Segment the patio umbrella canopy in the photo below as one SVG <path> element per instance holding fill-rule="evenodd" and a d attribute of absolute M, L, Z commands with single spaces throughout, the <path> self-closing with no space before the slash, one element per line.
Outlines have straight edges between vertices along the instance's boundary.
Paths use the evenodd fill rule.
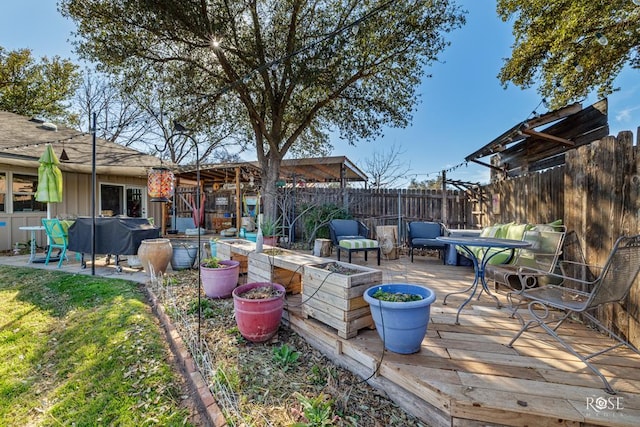
<path fill-rule="evenodd" d="M 39 159 L 40 165 L 38 171 L 38 184 L 36 196 L 36 200 L 41 202 L 52 203 L 62 202 L 63 184 L 62 174 L 58 166 L 59 161 L 54 152 L 51 144 L 47 144 L 44 152 Z"/>

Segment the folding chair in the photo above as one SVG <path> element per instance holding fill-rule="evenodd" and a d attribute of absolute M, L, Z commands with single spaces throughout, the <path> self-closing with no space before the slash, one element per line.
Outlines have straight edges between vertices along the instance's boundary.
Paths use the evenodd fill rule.
<path fill-rule="evenodd" d="M 45 265 L 48 265 L 51 255 L 52 250 L 56 248 L 60 249 L 58 267 L 60 268 L 64 259 L 66 259 L 66 254 L 68 243 L 68 235 L 61 223 L 58 219 L 42 219 L 42 223 L 49 238 L 49 243 L 47 253 L 45 260 Z"/>
<path fill-rule="evenodd" d="M 620 237 L 615 243 L 604 266 L 600 268 L 580 263 L 564 261 L 560 263 L 562 274 L 545 273 L 560 280 L 559 284 L 542 286 L 508 294 L 511 301 L 514 297 L 527 304 L 531 319 L 524 323 L 520 330 L 507 346 L 512 347 L 515 341 L 526 331 L 537 326 L 541 327 L 568 351 L 579 359 L 602 380 L 606 392 L 612 394 L 616 393 L 602 373 L 587 360 L 621 346 L 626 346 L 636 353 L 640 354 L 637 348 L 607 328 L 589 312 L 605 304 L 619 302 L 626 298 L 640 270 L 640 235 Z M 585 355 L 579 353 L 564 339 L 556 332 L 563 322 L 574 314 L 581 314 L 600 329 L 607 332 L 617 343 L 602 350 Z M 550 309 L 557 309 L 564 313 L 556 320 L 552 318 Z M 522 304 L 518 304 L 513 312 L 515 316 L 517 310 Z M 523 271 L 522 276 L 526 275 L 528 271 Z"/>

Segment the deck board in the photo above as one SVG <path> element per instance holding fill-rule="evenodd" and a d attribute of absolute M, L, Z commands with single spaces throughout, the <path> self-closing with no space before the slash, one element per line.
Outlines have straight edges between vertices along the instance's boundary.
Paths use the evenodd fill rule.
<path fill-rule="evenodd" d="M 383 283 L 405 282 L 427 285 L 436 292 L 437 300 L 432 306 L 429 328 L 420 352 L 408 356 L 385 351 L 375 330 L 361 330 L 356 337 L 347 340 L 339 337 L 335 330 L 313 319 L 306 319 L 295 309 L 289 310 L 288 320 L 291 327 L 334 361 L 365 378 L 373 385 L 381 388 L 403 408 L 434 426 L 525 425 L 548 426 L 640 426 L 640 356 L 624 348 L 591 359 L 619 393 L 613 397 L 605 393 L 601 381 L 578 359 L 569 353 L 556 341 L 540 330 L 525 332 L 510 349 L 507 345 L 520 327 L 519 320 L 511 317 L 511 311 L 506 308 L 505 292 L 501 289 L 496 293 L 503 306 L 498 308 L 492 299 L 483 294 L 479 300 L 475 298 L 461 311 L 459 326 L 454 323 L 458 305 L 466 299 L 465 295 L 453 295 L 444 306 L 441 301 L 447 293 L 466 289 L 474 277 L 471 268 L 442 265 L 436 257 L 420 256 L 412 264 L 406 256 L 394 261 L 382 261 Z M 611 342 L 609 338 L 577 322 L 570 322 L 559 329 L 563 338 L 583 351 L 596 351 Z M 587 405 L 588 400 L 612 398 L 620 399 L 621 407 L 597 411 Z M 367 262 L 355 255 L 352 263 L 377 268 L 371 260 Z M 299 296 L 287 296 L 293 309 Z M 521 310 L 525 319 L 527 310 Z"/>

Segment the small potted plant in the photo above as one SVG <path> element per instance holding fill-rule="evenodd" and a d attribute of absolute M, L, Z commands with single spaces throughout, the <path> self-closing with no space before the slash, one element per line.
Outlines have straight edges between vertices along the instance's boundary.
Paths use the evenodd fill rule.
<path fill-rule="evenodd" d="M 430 313 L 430 307 L 436 298 L 435 293 L 427 287 L 411 284 L 384 284 L 371 287 L 364 292 L 364 299 L 370 306 L 371 313 L 379 335 L 383 342 L 386 349 L 397 353 L 406 354 L 414 353 L 420 351 L 422 340 L 426 334 Z"/>
<path fill-rule="evenodd" d="M 260 224 L 260 229 L 263 235 L 263 242 L 268 245 L 275 246 L 277 245 L 278 239 L 277 233 L 278 227 L 278 221 L 267 217 L 263 217 Z"/>
<path fill-rule="evenodd" d="M 230 297 L 232 292 L 238 284 L 240 262 L 233 260 L 220 260 L 216 257 L 209 257 L 202 260 L 200 265 L 200 269 L 203 288 L 206 296 L 212 298 L 226 298 Z"/>

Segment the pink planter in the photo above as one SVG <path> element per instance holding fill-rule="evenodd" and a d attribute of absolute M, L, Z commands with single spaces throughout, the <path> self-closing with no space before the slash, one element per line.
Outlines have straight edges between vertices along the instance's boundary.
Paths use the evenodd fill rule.
<path fill-rule="evenodd" d="M 212 298 L 227 298 L 231 296 L 232 292 L 237 287 L 239 276 L 239 269 L 240 265 L 239 261 L 229 260 L 223 260 L 218 263 L 227 267 L 213 268 L 208 268 L 200 265 L 202 285 L 206 296 Z"/>
<path fill-rule="evenodd" d="M 268 340 L 275 335 L 279 327 L 283 312 L 285 292 L 285 288 L 280 284 L 265 282 L 255 282 L 237 287 L 233 292 L 234 305 L 236 321 L 240 332 L 245 339 L 254 342 L 263 342 Z M 241 297 L 240 295 L 252 289 L 270 285 L 274 287 L 280 292 L 278 296 L 260 299 L 252 299 Z"/>

